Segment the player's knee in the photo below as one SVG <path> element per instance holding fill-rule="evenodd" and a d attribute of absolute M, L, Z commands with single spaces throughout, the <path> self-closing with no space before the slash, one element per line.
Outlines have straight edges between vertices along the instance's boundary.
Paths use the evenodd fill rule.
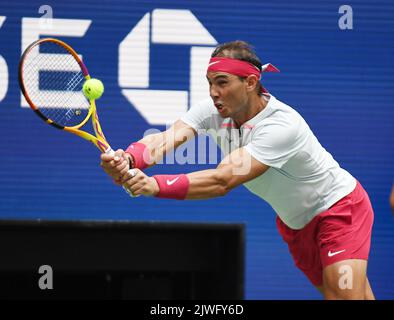
<path fill-rule="evenodd" d="M 327 300 L 364 300 L 365 298 L 365 290 L 361 290 L 356 288 L 350 289 L 344 289 L 332 287 L 331 286 L 329 287 L 325 287 L 323 291 L 324 299 Z"/>

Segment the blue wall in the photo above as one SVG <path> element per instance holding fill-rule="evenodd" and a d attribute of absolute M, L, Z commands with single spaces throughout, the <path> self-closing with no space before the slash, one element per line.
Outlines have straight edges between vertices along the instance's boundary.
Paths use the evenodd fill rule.
<path fill-rule="evenodd" d="M 353 30 L 341 30 L 338 25 L 340 1 L 184 1 L 68 1 L 48 1 L 53 10 L 54 18 L 91 20 L 90 26 L 82 37 L 59 36 L 82 54 L 91 74 L 104 82 L 106 90 L 98 105 L 103 130 L 114 148 L 123 147 L 140 138 L 149 127 L 164 130 L 164 125 L 152 125 L 122 94 L 118 78 L 119 45 L 145 14 L 157 9 L 189 10 L 218 43 L 239 39 L 252 42 L 263 62 L 271 62 L 281 69 L 281 73 L 265 75 L 264 84 L 277 98 L 291 105 L 303 115 L 325 148 L 364 185 L 370 196 L 375 210 L 375 221 L 369 267 L 369 278 L 378 299 L 394 299 L 394 225 L 388 202 L 394 171 L 394 155 L 392 142 L 394 135 L 394 41 L 394 2 L 383 0 L 372 4 L 368 1 L 352 1 Z M 17 80 L 17 67 L 22 48 L 22 17 L 39 18 L 42 1 L 0 1 L 0 16 L 6 17 L 0 31 L 0 54 L 7 65 L 8 77 L 0 57 L 0 87 L 4 88 L 8 79 L 8 88 L 3 98 L 0 94 L 0 164 L 0 219 L 69 219 L 244 222 L 247 228 L 246 299 L 320 299 L 319 295 L 293 263 L 275 228 L 274 213 L 270 206 L 240 187 L 221 199 L 183 202 L 143 198 L 131 199 L 106 177 L 99 166 L 99 157 L 96 149 L 79 138 L 48 127 L 27 108 L 22 108 Z M 190 45 L 151 43 L 149 90 L 189 90 Z M 148 169 L 149 174 L 186 172 L 207 168 L 213 165 L 167 165 Z M 208 42 L 196 46 L 202 48 L 211 46 Z M 162 115 L 162 109 L 158 103 L 157 112 Z"/>

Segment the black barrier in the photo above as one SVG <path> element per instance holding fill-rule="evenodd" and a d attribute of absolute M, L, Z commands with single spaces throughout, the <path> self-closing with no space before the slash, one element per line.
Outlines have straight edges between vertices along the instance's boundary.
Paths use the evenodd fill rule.
<path fill-rule="evenodd" d="M 0 224 L 0 299 L 118 299 L 147 300 L 244 299 L 244 226 L 240 224 L 165 223 L 159 222 L 71 221 L 16 221 L 2 220 Z"/>

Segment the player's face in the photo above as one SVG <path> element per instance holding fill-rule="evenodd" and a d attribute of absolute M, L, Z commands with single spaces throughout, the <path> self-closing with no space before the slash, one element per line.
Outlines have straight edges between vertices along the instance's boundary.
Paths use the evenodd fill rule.
<path fill-rule="evenodd" d="M 224 118 L 228 117 L 232 118 L 236 118 L 238 114 L 245 110 L 245 106 L 248 101 L 248 97 L 245 82 L 240 80 L 237 76 L 230 74 L 222 72 L 207 72 L 207 78 L 209 83 L 210 91 L 210 95 L 220 115 Z"/>

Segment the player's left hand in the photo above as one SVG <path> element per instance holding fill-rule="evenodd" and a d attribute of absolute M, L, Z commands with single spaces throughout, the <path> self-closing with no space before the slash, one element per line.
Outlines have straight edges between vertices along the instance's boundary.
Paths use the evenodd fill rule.
<path fill-rule="evenodd" d="M 100 157 L 101 157 L 101 161 L 100 165 L 107 174 L 114 179 L 115 184 L 121 185 L 121 179 L 124 174 L 130 169 L 130 158 L 133 158 L 121 149 L 118 149 L 114 154 L 110 154 L 102 153 Z"/>
<path fill-rule="evenodd" d="M 156 181 L 153 177 L 148 176 L 143 172 L 139 169 L 135 168 L 127 171 L 122 177 L 122 182 L 123 186 L 127 188 L 135 196 L 141 195 L 148 196 L 155 196 L 159 191 L 159 187 Z"/>

